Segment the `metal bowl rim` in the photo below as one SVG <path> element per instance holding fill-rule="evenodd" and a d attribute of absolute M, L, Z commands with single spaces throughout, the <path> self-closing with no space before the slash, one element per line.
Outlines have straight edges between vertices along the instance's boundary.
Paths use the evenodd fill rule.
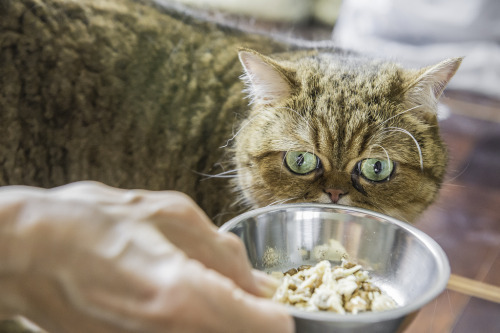
<path fill-rule="evenodd" d="M 308 312 L 287 306 L 288 312 L 295 317 L 308 320 L 335 322 L 372 323 L 400 318 L 405 316 L 418 310 L 438 296 L 446 287 L 450 274 L 450 268 L 448 259 L 445 253 L 438 243 L 422 231 L 411 225 L 386 215 L 366 209 L 355 207 L 333 204 L 301 203 L 283 204 L 264 207 L 251 210 L 235 217 L 221 226 L 218 232 L 227 232 L 242 221 L 251 217 L 255 217 L 262 214 L 276 211 L 304 209 L 310 208 L 315 209 L 339 210 L 345 212 L 351 212 L 362 213 L 379 218 L 404 229 L 415 237 L 424 244 L 430 250 L 438 265 L 438 270 L 436 280 L 437 282 L 410 304 L 404 305 L 391 310 L 376 312 L 365 312 L 354 315 L 350 314 L 345 315 L 327 312 Z"/>

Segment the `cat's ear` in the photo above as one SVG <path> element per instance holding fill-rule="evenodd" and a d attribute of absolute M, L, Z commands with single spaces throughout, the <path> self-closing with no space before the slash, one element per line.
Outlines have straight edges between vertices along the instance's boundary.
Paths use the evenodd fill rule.
<path fill-rule="evenodd" d="M 239 58 L 245 72 L 242 78 L 247 86 L 246 91 L 252 103 L 271 104 L 281 101 L 291 95 L 293 85 L 290 79 L 287 75 L 287 71 L 276 62 L 270 58 L 260 54 L 258 52 L 248 49 L 243 49 L 239 51 Z"/>
<path fill-rule="evenodd" d="M 416 103 L 431 106 L 435 106 L 437 102 L 450 80 L 459 68 L 463 58 L 453 58 L 447 59 L 435 65 L 423 69 L 411 85 L 409 92 L 409 97 Z"/>

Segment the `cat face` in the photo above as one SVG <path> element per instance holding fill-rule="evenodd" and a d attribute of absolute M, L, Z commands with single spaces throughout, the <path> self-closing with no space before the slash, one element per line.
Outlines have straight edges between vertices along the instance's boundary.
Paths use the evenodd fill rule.
<path fill-rule="evenodd" d="M 449 59 L 435 66 L 419 70 L 406 70 L 392 63 L 379 62 L 317 51 L 285 54 L 270 58 L 249 50 L 240 51 L 240 59 L 245 69 L 248 93 L 252 101 L 252 109 L 247 119 L 242 123 L 236 139 L 235 160 L 238 171 L 236 186 L 245 202 L 254 207 L 280 203 L 307 202 L 334 203 L 365 208 L 381 212 L 411 222 L 433 201 L 442 181 L 446 164 L 446 151 L 439 135 L 435 104 L 446 84 L 458 68 L 461 59 Z"/>

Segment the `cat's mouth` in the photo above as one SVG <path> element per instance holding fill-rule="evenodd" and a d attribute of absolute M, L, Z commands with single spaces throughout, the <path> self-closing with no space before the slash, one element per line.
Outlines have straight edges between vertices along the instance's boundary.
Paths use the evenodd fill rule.
<path fill-rule="evenodd" d="M 347 192 L 341 195 L 340 196 L 337 200 L 332 200 L 331 195 L 325 191 L 325 192 L 316 199 L 314 200 L 310 200 L 304 199 L 296 201 L 299 202 L 319 203 L 324 204 L 337 204 L 341 205 L 352 206 L 352 201 L 350 197 L 349 192 Z"/>
<path fill-rule="evenodd" d="M 320 200 L 318 200 L 318 203 L 333 204 L 339 205 L 352 206 L 352 202 L 349 195 L 349 191 L 341 194 L 340 193 L 338 198 L 335 197 L 335 194 L 333 194 L 333 198 L 332 199 L 332 194 L 326 193 L 320 197 Z"/>
<path fill-rule="evenodd" d="M 343 205 L 352 206 L 352 202 L 347 192 L 346 194 L 341 197 L 336 203 L 337 204 Z"/>

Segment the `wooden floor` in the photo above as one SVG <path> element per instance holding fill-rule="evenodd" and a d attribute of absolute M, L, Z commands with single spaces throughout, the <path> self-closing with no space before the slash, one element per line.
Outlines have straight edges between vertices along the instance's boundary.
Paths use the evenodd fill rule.
<path fill-rule="evenodd" d="M 441 122 L 442 134 L 449 147 L 450 161 L 448 177 L 437 202 L 427 210 L 415 225 L 428 234 L 439 243 L 446 253 L 450 262 L 452 273 L 495 285 L 500 286 L 500 102 L 482 98 L 472 98 L 465 93 L 451 92 L 443 100 L 451 112 L 449 117 Z M 423 308 L 405 333 L 447 333 L 491 333 L 500 332 L 500 305 L 451 291 L 446 289 L 438 298 Z"/>

